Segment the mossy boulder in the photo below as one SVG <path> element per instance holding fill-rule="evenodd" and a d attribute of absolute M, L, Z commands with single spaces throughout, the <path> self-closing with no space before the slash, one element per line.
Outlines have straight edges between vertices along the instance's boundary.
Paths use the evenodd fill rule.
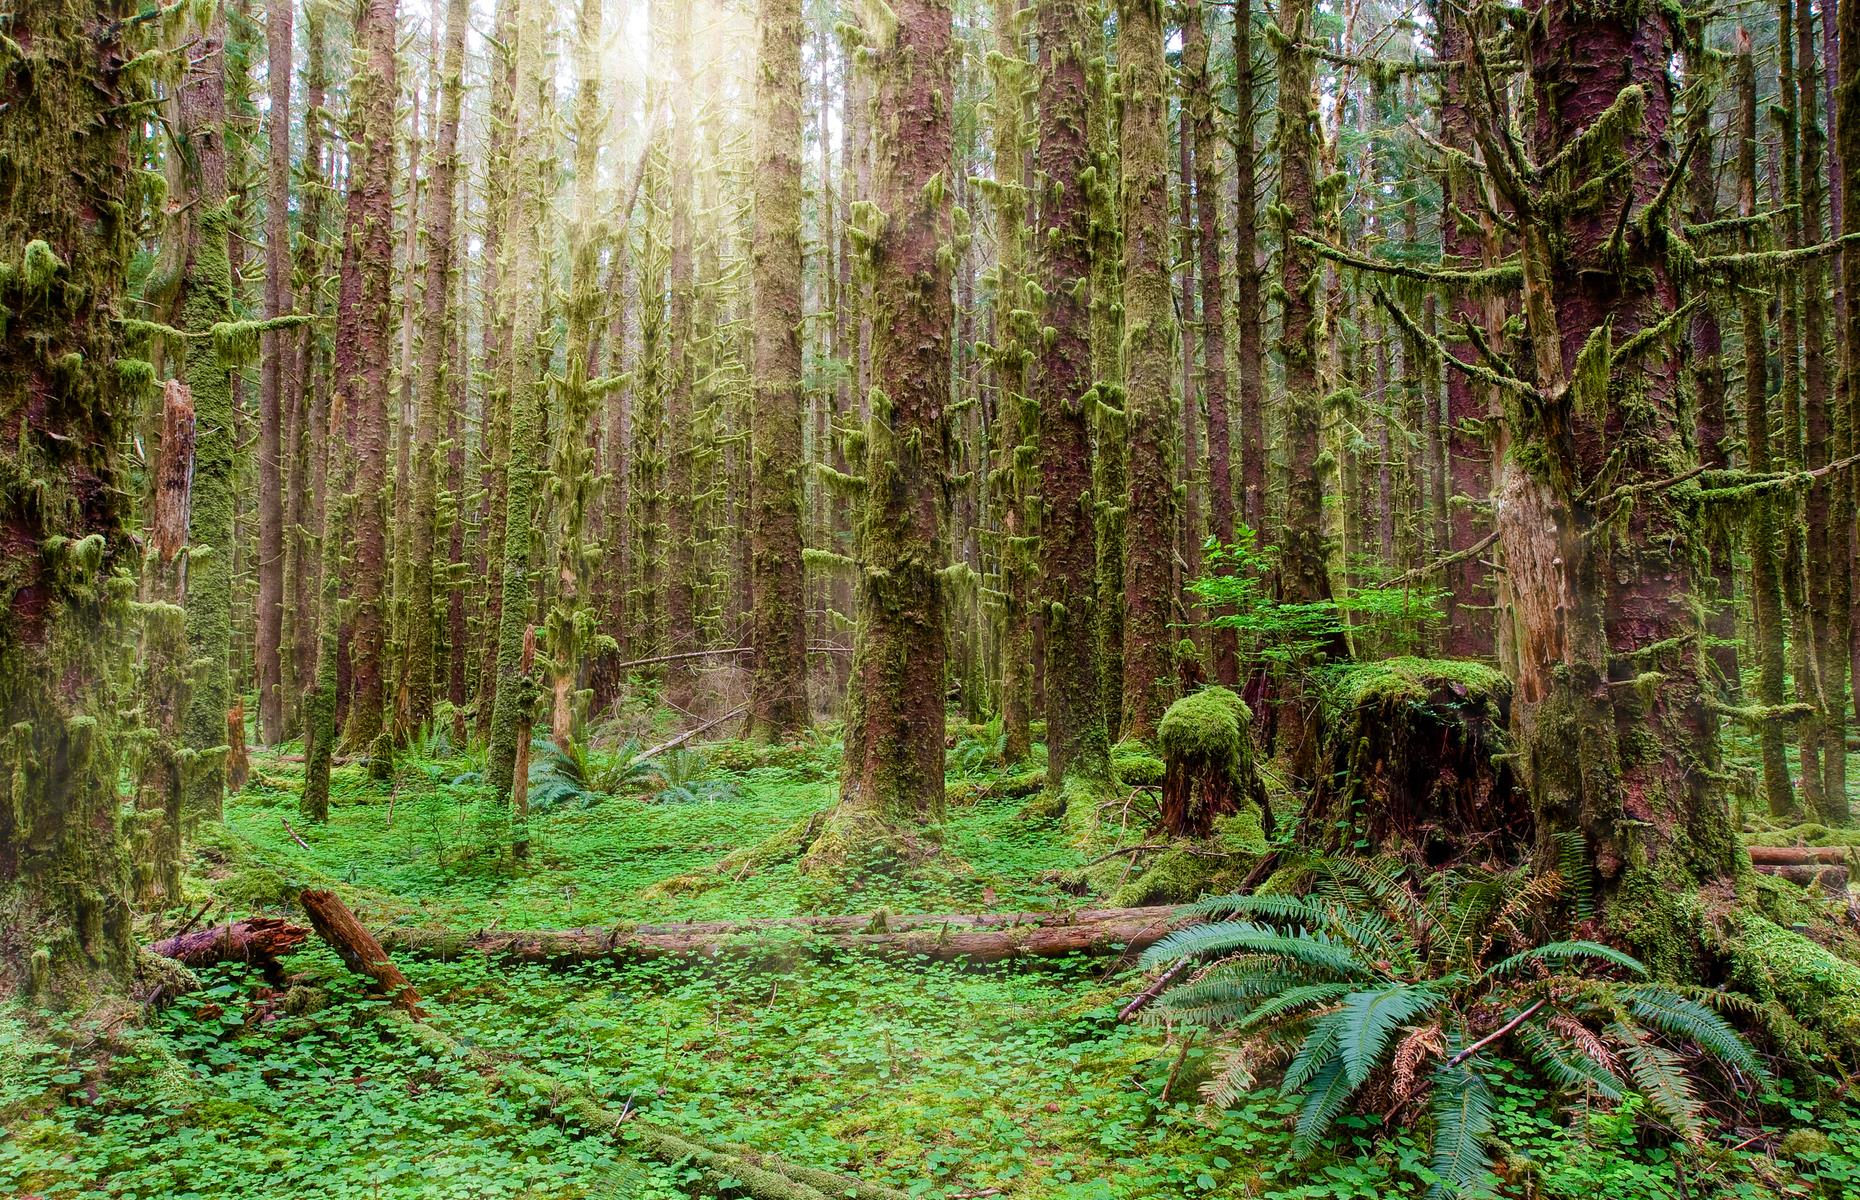
<path fill-rule="evenodd" d="M 1157 741 L 1164 765 L 1162 807 L 1163 827 L 1174 837 L 1199 838 L 1209 836 L 1217 819 L 1238 812 L 1244 802 L 1252 801 L 1262 814 L 1269 814 L 1253 757 L 1250 732 L 1252 716 L 1247 704 L 1234 692 L 1219 686 L 1205 688 L 1173 703 L 1158 724 Z"/>
<path fill-rule="evenodd" d="M 1305 834 L 1322 850 L 1370 847 L 1376 852 L 1395 852 L 1431 868 L 1473 860 L 1511 864 L 1530 851 L 1535 825 L 1529 798 L 1508 765 L 1507 729 L 1511 691 L 1507 677 L 1481 662 L 1399 657 L 1338 667 L 1325 680 L 1326 769 L 1321 772 Z"/>
<path fill-rule="evenodd" d="M 1165 768 L 1162 760 L 1144 743 L 1137 741 L 1125 741 L 1117 744 L 1111 751 L 1113 771 L 1118 781 L 1126 787 L 1156 787 L 1162 783 Z"/>

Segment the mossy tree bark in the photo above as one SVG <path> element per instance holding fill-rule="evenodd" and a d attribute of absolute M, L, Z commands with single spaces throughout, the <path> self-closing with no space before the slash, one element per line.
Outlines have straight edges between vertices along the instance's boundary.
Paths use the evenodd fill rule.
<path fill-rule="evenodd" d="M 872 13 L 866 32 L 876 86 L 877 138 L 873 202 L 860 208 L 872 272 L 873 387 L 866 441 L 866 486 L 859 548 L 858 621 L 840 803 L 808 858 L 812 867 L 830 869 L 850 857 L 890 849 L 909 859 L 926 850 L 918 835 L 941 819 L 944 767 L 945 612 L 940 504 L 945 481 L 943 411 L 950 390 L 954 227 L 947 193 L 952 161 L 952 12 L 949 0 L 897 0 L 889 14 Z"/>
<path fill-rule="evenodd" d="M 1237 351 L 1240 439 L 1242 450 L 1240 520 L 1264 539 L 1266 531 L 1267 467 L 1268 453 L 1264 414 L 1265 370 L 1261 296 L 1262 274 L 1258 261 L 1258 210 L 1255 135 L 1257 116 L 1253 65 L 1252 0 L 1242 0 L 1236 5 L 1233 44 L 1236 98 L 1235 183 L 1235 315 L 1238 326 Z"/>
<path fill-rule="evenodd" d="M 1049 783 L 1057 785 L 1072 776 L 1098 781 L 1109 780 L 1108 735 L 1104 718 L 1099 661 L 1090 415 L 1101 394 L 1093 379 L 1090 313 L 1093 223 L 1088 128 L 1093 95 L 1088 74 L 1098 35 L 1085 0 L 1041 0 L 1036 9 L 1040 96 L 1037 161 L 1039 283 L 1045 302 L 1040 319 L 1043 349 L 1035 379 L 1041 482 L 1040 572 L 1047 633 L 1047 735 Z"/>
<path fill-rule="evenodd" d="M 802 403 L 801 309 L 803 290 L 801 227 L 802 176 L 801 161 L 803 81 L 800 54 L 803 30 L 801 0 L 759 0 L 752 246 L 755 398 L 752 415 L 754 655 L 750 715 L 752 735 L 774 741 L 794 735 L 808 725 L 805 606 L 801 535 Z"/>
<path fill-rule="evenodd" d="M 1113 736 L 1122 728 L 1124 609 L 1123 509 L 1126 494 L 1122 327 L 1120 169 L 1115 147 L 1114 91 L 1104 44 L 1105 9 L 1102 0 L 1091 0 L 1088 9 L 1091 32 L 1085 46 L 1088 98 L 1084 125 L 1090 170 L 1079 178 L 1090 204 L 1090 315 L 1092 368 L 1098 402 L 1090 407 L 1096 553 L 1097 653 L 1101 676 L 1101 707 L 1107 732 Z"/>
<path fill-rule="evenodd" d="M 1835 41 L 1838 45 L 1838 83 L 1833 104 L 1836 152 L 1839 229 L 1844 233 L 1860 232 L 1860 2 L 1845 0 L 1839 4 Z M 1860 252 L 1849 246 L 1841 255 L 1841 361 L 1840 404 L 1846 427 L 1845 454 L 1860 452 Z M 1849 470 L 1842 519 L 1835 527 L 1860 538 L 1860 522 L 1855 519 L 1860 506 L 1860 480 Z M 1855 703 L 1860 706 L 1860 621 L 1853 621 L 1850 613 L 1850 681 Z M 1850 568 L 1860 574 L 1860 542 L 1850 542 Z M 1860 581 L 1850 584 L 1850 601 Z"/>
<path fill-rule="evenodd" d="M 669 650 L 686 653 L 698 648 L 698 573 L 694 495 L 697 478 L 694 400 L 695 377 L 704 367 L 698 328 L 694 321 L 696 235 L 693 221 L 694 179 L 698 118 L 691 48 L 695 6 L 682 0 L 654 5 L 654 24 L 664 19 L 672 84 L 670 93 L 671 125 L 665 175 L 661 178 L 668 215 L 668 373 L 665 390 L 665 555 L 664 604 Z M 686 662 L 677 662 L 667 672 L 671 695 L 681 698 L 687 692 L 692 670 Z"/>
<path fill-rule="evenodd" d="M 1786 668 L 1776 500 L 1761 495 L 1752 500 L 1747 546 L 1751 561 L 1748 588 L 1752 599 L 1754 656 L 1757 664 L 1757 704 L 1779 709 L 1785 701 Z M 1747 287 L 1738 297 L 1743 354 L 1743 404 L 1748 462 L 1753 473 L 1767 474 L 1775 470 L 1768 391 L 1768 351 L 1763 298 Z M 1755 66 L 1747 34 L 1740 34 L 1734 71 L 1737 98 L 1738 130 L 1737 168 L 1739 217 L 1748 222 L 1742 236 L 1743 250 L 1751 254 L 1761 249 L 1762 231 L 1756 223 L 1757 95 Z M 1773 816 L 1786 816 L 1796 811 L 1796 799 L 1787 761 L 1783 722 L 1765 721 L 1758 730 L 1767 807 Z"/>
<path fill-rule="evenodd" d="M 286 559 L 283 479 L 286 465 L 282 416 L 288 359 L 294 354 L 296 339 L 291 331 L 277 330 L 264 335 L 259 422 L 257 605 L 254 650 L 260 740 L 272 744 L 285 737 L 285 694 L 282 651 Z M 268 0 L 266 7 L 267 78 L 264 316 L 272 320 L 290 311 L 292 294 L 289 221 L 291 88 L 295 0 Z"/>
<path fill-rule="evenodd" d="M 535 501 L 540 464 L 544 381 L 537 371 L 536 348 L 541 336 L 542 243 L 547 211 L 542 165 L 547 155 L 545 44 L 549 35 L 548 13 L 542 0 L 515 0 L 515 129 L 511 152 L 511 184 L 504 240 L 509 252 L 509 270 L 502 282 L 514 317 L 510 368 L 512 380 L 500 612 L 497 636 L 496 693 L 487 758 L 486 781 L 498 797 L 509 797 L 519 818 L 527 811 L 527 781 L 516 775 L 517 761 L 530 739 L 532 693 L 523 659 L 534 606 L 530 577 Z M 528 834 L 520 819 L 513 833 L 513 846 L 525 846 Z"/>
<path fill-rule="evenodd" d="M 133 963 L 127 871 L 118 827 L 117 748 L 125 573 L 135 567 L 119 453 L 132 400 L 114 309 L 136 240 L 130 213 L 130 141 L 144 98 L 138 75 L 123 69 L 144 48 L 129 42 L 132 5 L 113 0 L 16 0 L 7 11 L 8 52 L 0 66 L 0 161 L 10 165 L 0 176 L 0 299 L 8 315 L 8 336 L 0 341 L 0 612 L 0 793 L 10 798 L 0 806 L 0 968 L 15 991 L 80 998 L 91 980 L 111 988 L 126 981 Z"/>
<path fill-rule="evenodd" d="M 1188 0 L 1183 7 L 1183 69 L 1187 116 L 1195 135 L 1194 187 L 1200 273 L 1203 363 L 1202 392 L 1207 408 L 1209 533 L 1223 545 L 1233 542 L 1236 515 L 1231 463 L 1232 443 L 1229 415 L 1226 296 L 1220 215 L 1221 185 L 1219 166 L 1220 135 L 1214 117 L 1214 88 L 1209 71 L 1209 46 L 1202 19 L 1200 0 Z M 1239 682 L 1238 642 L 1235 629 L 1220 626 L 1211 632 L 1212 667 L 1217 683 L 1233 686 Z M 1190 530 L 1192 538 L 1199 542 L 1199 530 Z"/>
<path fill-rule="evenodd" d="M 1509 396 L 1497 512 L 1506 568 L 1504 605 L 1517 651 L 1513 716 L 1544 853 L 1559 834 L 1580 835 L 1612 926 L 1663 971 L 1689 970 L 1695 917 L 1686 898 L 1697 883 L 1731 875 L 1739 853 L 1718 773 L 1717 723 L 1707 679 L 1702 621 L 1693 600 L 1705 563 L 1698 508 L 1677 478 L 1691 465 L 1671 339 L 1683 331 L 1666 250 L 1673 234 L 1655 200 L 1673 172 L 1673 84 L 1667 71 L 1679 34 L 1671 10 L 1626 3 L 1591 5 L 1545 0 L 1532 23 L 1525 55 L 1538 101 L 1527 145 L 1542 185 L 1493 167 L 1519 222 L 1527 328 L 1533 349 L 1533 393 Z M 1490 124 L 1479 131 L 1489 167 L 1507 153 Z"/>
<path fill-rule="evenodd" d="M 1846 473 L 1820 476 L 1809 485 L 1805 499 L 1806 535 L 1805 581 L 1811 643 L 1807 646 L 1813 702 L 1818 708 L 1819 764 L 1822 773 L 1818 816 L 1829 824 L 1845 824 L 1850 814 L 1846 791 L 1847 628 L 1851 587 L 1848 561 L 1850 532 L 1835 520 L 1845 515 L 1835 494 L 1848 486 Z M 1816 255 L 1801 268 L 1802 402 L 1805 438 L 1805 465 L 1811 472 L 1825 467 L 1839 456 L 1846 423 L 1835 411 L 1828 310 L 1830 280 L 1826 260 Z M 1824 237 L 1827 188 L 1824 151 L 1826 139 L 1819 120 L 1820 91 L 1815 16 L 1810 0 L 1797 0 L 1794 31 L 1797 39 L 1795 82 L 1803 245 L 1816 245 Z"/>
<path fill-rule="evenodd" d="M 462 100 L 466 26 L 469 18 L 469 0 L 446 0 L 443 60 L 438 66 L 440 96 L 430 182 L 424 210 L 426 251 L 421 316 L 418 413 L 412 465 L 414 484 L 409 525 L 407 627 L 404 667 L 409 720 L 416 726 L 432 717 L 434 702 L 435 648 L 433 613 L 436 539 L 439 516 L 441 428 L 452 420 L 449 401 L 452 376 L 462 365 L 447 362 L 452 340 L 455 196 L 459 162 L 458 140 Z"/>
<path fill-rule="evenodd" d="M 1176 357 L 1177 331 L 1170 271 L 1171 254 L 1167 112 L 1169 83 L 1160 0 L 1119 0 L 1119 62 L 1122 98 L 1121 157 L 1122 179 L 1126 482 L 1124 522 L 1123 736 L 1142 739 L 1152 735 L 1175 690 L 1174 644 L 1170 631 L 1175 595 L 1175 485 L 1172 386 Z"/>
<path fill-rule="evenodd" d="M 343 741 L 352 751 L 384 760 L 389 752 L 384 717 L 386 655 L 388 380 L 394 260 L 393 211 L 396 100 L 398 95 L 396 0 L 364 0 L 357 16 L 356 41 L 359 67 L 349 82 L 353 168 L 349 251 L 354 255 L 356 284 L 339 319 L 336 387 L 343 395 L 353 437 L 355 493 L 352 521 L 355 543 L 351 568 L 348 634 L 350 685 Z"/>
<path fill-rule="evenodd" d="M 997 387 L 995 424 L 1001 434 L 988 468 L 989 491 L 999 516 L 1001 716 L 1008 762 L 1020 761 L 1030 752 L 1035 696 L 1036 625 L 1037 489 L 1033 482 L 1036 418 L 1029 394 L 1029 372 L 1039 334 L 1030 294 L 1027 255 L 1028 192 L 1025 186 L 1029 72 L 1021 4 L 1016 0 L 998 0 L 994 7 L 995 47 L 990 59 L 993 172 L 986 191 L 994 211 L 996 232 L 994 331 L 989 356 Z"/>

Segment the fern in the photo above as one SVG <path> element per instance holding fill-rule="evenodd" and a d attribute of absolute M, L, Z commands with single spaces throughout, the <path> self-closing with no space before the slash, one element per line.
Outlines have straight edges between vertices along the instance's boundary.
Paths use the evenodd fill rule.
<path fill-rule="evenodd" d="M 1477 1070 L 1477 1058 L 1455 1065 L 1442 1064 L 1434 1073 L 1432 1111 L 1435 1126 L 1432 1170 L 1438 1178 L 1430 1192 L 1430 1197 L 1456 1197 L 1490 1193 L 1492 1180 L 1490 1158 L 1486 1144 L 1493 1122 L 1493 1101 L 1484 1077 Z"/>
<path fill-rule="evenodd" d="M 1585 920 L 1593 916 L 1594 879 L 1585 837 L 1581 831 L 1558 832 L 1554 837 L 1557 849 L 1557 870 L 1573 902 L 1577 918 Z"/>
<path fill-rule="evenodd" d="M 1295 1093 L 1303 1089 L 1325 1066 L 1334 1062 L 1341 1068 L 1341 1063 L 1336 1056 L 1340 1035 L 1340 1022 L 1334 1010 L 1314 1019 L 1311 1024 L 1304 1040 L 1285 1071 L 1281 1083 L 1282 1089 L 1289 1093 Z"/>
<path fill-rule="evenodd" d="M 1331 1058 L 1313 1076 L 1295 1127 L 1293 1145 L 1294 1153 L 1301 1159 L 1309 1156 L 1316 1147 L 1317 1141 L 1327 1132 L 1344 1109 L 1358 1086 L 1350 1081 L 1341 1059 Z"/>
<path fill-rule="evenodd" d="M 1532 1061 L 1553 1085 L 1574 1090 L 1591 1088 L 1604 1098 L 1613 1101 L 1621 1099 L 1628 1085 L 1606 1064 L 1598 1061 L 1580 1046 L 1536 1025 L 1528 1023 L 1519 1028 L 1516 1035 Z"/>
<path fill-rule="evenodd" d="M 1319 933 L 1283 933 L 1271 928 L 1239 920 L 1195 926 L 1172 933 L 1145 952 L 1142 962 L 1148 967 L 1166 961 L 1245 951 L 1279 956 L 1348 978 L 1361 977 L 1367 970 L 1348 947 Z"/>
<path fill-rule="evenodd" d="M 1678 1133 L 1690 1140 L 1696 1140 L 1698 1132 L 1699 1103 L 1687 1077 L 1683 1062 L 1677 1054 L 1655 1043 L 1644 1031 L 1625 1021 L 1617 1021 L 1608 1026 L 1608 1032 L 1623 1045 L 1630 1074 L 1636 1089 L 1660 1115 L 1664 1116 Z"/>
<path fill-rule="evenodd" d="M 1500 977 L 1513 974 L 1526 965 L 1534 964 L 1564 963 L 1584 958 L 1610 963 L 1641 976 L 1647 975 L 1646 968 L 1636 959 L 1616 949 L 1591 941 L 1576 940 L 1550 943 L 1520 952 L 1492 966 L 1488 971 L 1491 976 Z"/>
<path fill-rule="evenodd" d="M 1398 985 L 1383 990 L 1354 992 L 1345 998 L 1340 1010 L 1339 1049 L 1353 1088 L 1360 1087 L 1380 1060 L 1392 1033 L 1397 1027 L 1439 1006 L 1446 997 L 1433 987 Z"/>
<path fill-rule="evenodd" d="M 1692 1043 L 1714 1058 L 1756 1079 L 1767 1082 L 1769 1077 L 1746 1042 L 1719 1016 L 1703 1006 L 1662 987 L 1647 985 L 1632 989 L 1627 994 L 1631 1011 L 1639 1020 L 1669 1035 Z"/>

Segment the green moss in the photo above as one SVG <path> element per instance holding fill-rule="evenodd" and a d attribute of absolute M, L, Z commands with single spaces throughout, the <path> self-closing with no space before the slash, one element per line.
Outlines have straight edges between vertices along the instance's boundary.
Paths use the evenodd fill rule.
<path fill-rule="evenodd" d="M 1157 743 L 1165 758 L 1196 758 L 1220 762 L 1232 759 L 1237 763 L 1244 750 L 1242 744 L 1251 725 L 1251 712 L 1243 700 L 1230 690 L 1219 686 L 1207 688 L 1174 702 L 1165 713 L 1157 728 Z"/>
<path fill-rule="evenodd" d="M 1161 785 L 1165 769 L 1163 762 L 1143 742 L 1125 741 L 1117 744 L 1111 751 L 1113 770 L 1118 781 L 1127 787 L 1152 787 Z"/>
<path fill-rule="evenodd" d="M 1424 702 L 1436 690 L 1444 686 L 1460 686 L 1475 695 L 1491 698 L 1509 697 L 1511 684 L 1504 674 L 1480 662 L 1454 659 L 1430 659 L 1406 656 L 1340 666 L 1329 674 L 1330 694 L 1340 707 L 1354 707 L 1369 703 Z"/>
<path fill-rule="evenodd" d="M 1239 812 L 1215 819 L 1214 823 L 1215 837 L 1224 848 L 1236 853 L 1257 857 L 1263 857 L 1270 849 L 1262 823 L 1262 814 L 1257 805 L 1247 804 Z"/>
<path fill-rule="evenodd" d="M 1860 1048 L 1860 967 L 1841 958 L 1809 938 L 1746 910 L 1732 919 L 1733 936 L 1728 944 L 1731 983 L 1762 1000 L 1775 1002 L 1807 1028 L 1851 1053 Z"/>
<path fill-rule="evenodd" d="M 1165 851 L 1140 875 L 1117 889 L 1110 900 L 1112 907 L 1131 907 L 1192 901 L 1208 891 L 1216 878 L 1223 874 L 1230 860 L 1210 853 L 1196 853 L 1185 847 Z"/>

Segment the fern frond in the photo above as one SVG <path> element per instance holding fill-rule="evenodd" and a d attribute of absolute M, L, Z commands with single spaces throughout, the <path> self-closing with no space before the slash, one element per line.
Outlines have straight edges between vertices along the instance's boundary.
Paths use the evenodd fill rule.
<path fill-rule="evenodd" d="M 1652 1108 L 1670 1122 L 1676 1131 L 1689 1140 L 1696 1140 L 1698 1136 L 1699 1103 L 1692 1089 L 1679 1055 L 1657 1044 L 1640 1029 L 1625 1021 L 1616 1021 L 1608 1027 L 1609 1034 L 1623 1046 L 1631 1078 L 1637 1091 L 1645 1097 Z"/>
<path fill-rule="evenodd" d="M 1340 1032 L 1338 1014 L 1333 1010 L 1314 1020 L 1304 1040 L 1286 1068 L 1280 1087 L 1289 1094 L 1299 1092 L 1327 1065 L 1336 1062 L 1341 1070 L 1341 1060 L 1336 1056 Z"/>
<path fill-rule="evenodd" d="M 1292 1014 L 1298 1014 L 1303 1010 L 1330 1003 L 1348 994 L 1349 985 L 1341 983 L 1323 983 L 1290 988 L 1253 1008 L 1239 1023 L 1241 1029 L 1255 1028 Z"/>
<path fill-rule="evenodd" d="M 1247 894 L 1210 897 L 1188 906 L 1185 912 L 1194 916 L 1212 919 L 1252 918 L 1272 922 L 1290 922 L 1315 927 L 1322 927 L 1333 923 L 1340 913 L 1336 908 L 1310 897 L 1276 894 Z"/>
<path fill-rule="evenodd" d="M 1307 985 L 1310 977 L 1303 972 L 1286 970 L 1275 960 L 1267 960 L 1271 965 L 1262 968 L 1257 965 L 1236 973 L 1216 973 L 1166 991 L 1154 1009 L 1191 1024 L 1218 1025 L 1246 1018 L 1259 1007 L 1263 998 L 1268 1005 L 1277 998 Z M 1348 984 L 1329 983 L 1320 986 L 1342 993 L 1348 990 Z"/>
<path fill-rule="evenodd" d="M 1694 1001 L 1659 986 L 1643 985 L 1626 991 L 1630 1009 L 1639 1020 L 1669 1035 L 1692 1043 L 1708 1054 L 1756 1079 L 1767 1080 L 1768 1075 L 1748 1044 L 1722 1017 Z"/>
<path fill-rule="evenodd" d="M 1549 1082 L 1558 1087 L 1573 1089 L 1592 1088 L 1598 1094 L 1611 1101 L 1620 1099 L 1627 1085 L 1605 1061 L 1598 1059 L 1589 1046 L 1573 1042 L 1548 1029 L 1527 1022 L 1514 1032 L 1514 1036 Z"/>
<path fill-rule="evenodd" d="M 1229 954 L 1240 951 L 1277 956 L 1346 978 L 1360 977 L 1368 972 L 1348 947 L 1323 934 L 1311 932 L 1283 933 L 1275 929 L 1245 921 L 1228 921 L 1204 924 L 1173 932 L 1144 953 L 1141 962 L 1146 967 L 1183 958 L 1195 958 Z"/>
<path fill-rule="evenodd" d="M 1476 1068 L 1477 1057 L 1453 1066 L 1442 1065 L 1434 1072 L 1434 1090 L 1431 1108 L 1435 1125 L 1433 1172 L 1439 1178 L 1429 1193 L 1431 1197 L 1460 1197 L 1491 1193 L 1491 1161 L 1486 1145 L 1493 1121 L 1493 1100 L 1485 1080 Z"/>
<path fill-rule="evenodd" d="M 1214 1073 L 1201 1087 L 1201 1093 L 1205 1101 L 1218 1107 L 1230 1107 L 1244 1094 L 1251 1090 L 1256 1080 L 1254 1053 L 1251 1044 L 1244 1044 L 1224 1050 L 1219 1059 Z"/>
<path fill-rule="evenodd" d="M 1557 872 L 1574 904 L 1576 915 L 1579 919 L 1587 919 L 1593 916 L 1594 878 L 1585 836 L 1579 831 L 1572 830 L 1554 834 L 1557 857 Z"/>
<path fill-rule="evenodd" d="M 1339 1010 L 1339 1053 L 1346 1067 L 1352 1088 L 1361 1086 L 1382 1057 L 1390 1036 L 1396 1028 L 1436 1008 L 1445 998 L 1442 992 L 1426 985 L 1397 985 L 1376 991 L 1359 991 L 1346 996 Z"/>
<path fill-rule="evenodd" d="M 1607 962 L 1641 976 L 1647 973 L 1645 966 L 1625 953 L 1600 943 L 1582 940 L 1572 940 L 1541 945 L 1513 955 L 1492 966 L 1486 974 L 1495 977 L 1507 976 L 1530 964 L 1562 963 L 1584 958 Z"/>
<path fill-rule="evenodd" d="M 1295 1155 L 1301 1159 L 1309 1156 L 1318 1142 L 1334 1123 L 1356 1090 L 1356 1085 L 1351 1083 L 1340 1059 L 1332 1058 L 1312 1078 L 1294 1130 L 1293 1149 Z"/>

